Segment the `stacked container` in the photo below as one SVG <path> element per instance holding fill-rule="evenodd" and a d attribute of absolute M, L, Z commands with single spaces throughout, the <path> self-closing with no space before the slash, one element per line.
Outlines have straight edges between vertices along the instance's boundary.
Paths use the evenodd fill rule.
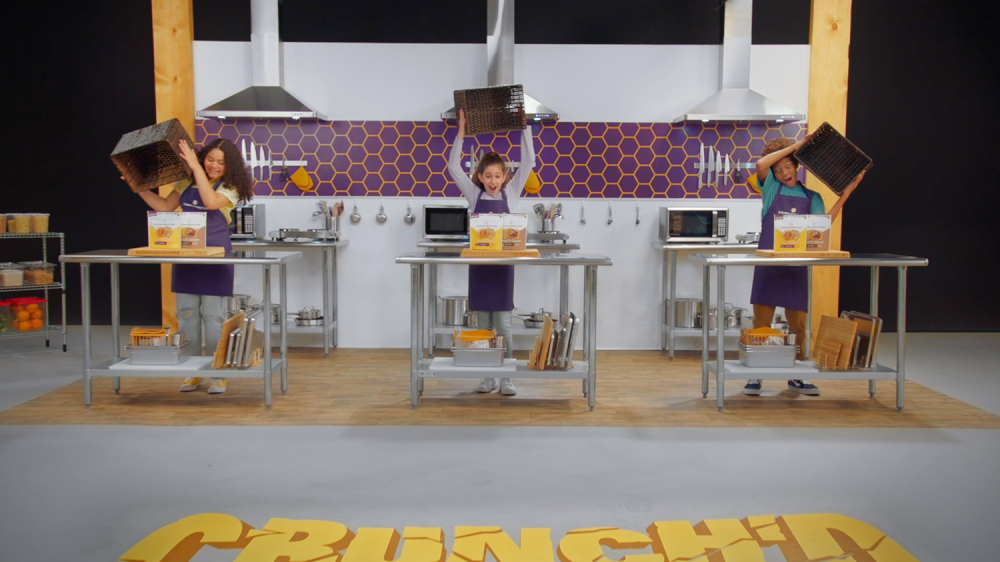
<path fill-rule="evenodd" d="M 24 283 L 24 274 L 25 268 L 23 265 L 7 262 L 3 263 L 0 263 L 0 287 L 9 287 L 22 286 Z"/>
<path fill-rule="evenodd" d="M 10 312 L 12 316 L 12 325 L 14 329 L 23 332 L 39 330 L 43 329 L 45 325 L 46 311 L 47 303 L 46 299 L 35 297 L 25 297 L 21 298 L 15 298 L 8 301 L 10 305 Z"/>

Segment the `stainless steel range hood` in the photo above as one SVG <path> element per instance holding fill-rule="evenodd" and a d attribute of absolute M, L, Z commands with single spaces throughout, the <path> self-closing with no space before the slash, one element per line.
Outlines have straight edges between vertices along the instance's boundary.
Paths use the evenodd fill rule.
<path fill-rule="evenodd" d="M 300 101 L 281 87 L 283 80 L 281 59 L 282 49 L 279 33 L 279 12 L 277 0 L 251 0 L 251 34 L 252 86 L 197 112 L 198 117 L 217 117 L 307 118 L 329 119 Z"/>
<path fill-rule="evenodd" d="M 514 85 L 513 72 L 514 48 L 514 0 L 488 0 L 487 45 L 487 86 Z M 525 92 L 524 99 L 527 120 L 558 120 L 559 114 Z M 457 119 L 457 110 L 453 107 L 441 114 L 442 119 Z"/>
<path fill-rule="evenodd" d="M 723 46 L 721 46 L 719 78 L 720 90 L 705 99 L 677 118 L 674 122 L 691 121 L 796 121 L 806 119 L 804 115 L 749 88 L 750 76 L 750 58 L 752 38 L 752 0 L 727 0 L 725 5 Z"/>

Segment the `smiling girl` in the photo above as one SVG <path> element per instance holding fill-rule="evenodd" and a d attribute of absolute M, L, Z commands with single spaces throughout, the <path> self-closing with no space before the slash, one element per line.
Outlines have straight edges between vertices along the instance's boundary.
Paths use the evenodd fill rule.
<path fill-rule="evenodd" d="M 449 156 L 448 169 L 451 176 L 468 201 L 473 213 L 513 213 L 517 207 L 518 199 L 533 169 L 535 158 L 530 125 L 525 124 L 522 134 L 521 149 L 521 162 L 515 174 L 511 178 L 503 157 L 495 152 L 488 152 L 483 156 L 471 179 L 462 169 L 461 163 L 466 125 L 465 111 L 460 110 L 456 138 Z M 477 326 L 482 329 L 495 329 L 498 334 L 504 336 L 507 343 L 506 357 L 512 357 L 513 349 L 511 336 L 511 312 L 513 308 L 514 266 L 485 266 L 469 265 L 469 308 L 477 313 Z M 498 388 L 496 379 L 484 378 L 477 388 L 477 392 L 488 393 Z M 505 395 L 516 395 L 516 389 L 509 378 L 503 378 L 499 384 L 500 392 Z"/>
<path fill-rule="evenodd" d="M 156 190 L 140 192 L 142 198 L 154 211 L 171 212 L 180 207 L 182 212 L 206 212 L 206 246 L 225 248 L 227 253 L 232 251 L 228 227 L 230 213 L 236 204 L 250 200 L 253 196 L 252 184 L 238 149 L 232 142 L 226 139 L 216 139 L 197 152 L 184 140 L 180 141 L 180 154 L 190 169 L 193 177 L 174 183 L 168 197 L 161 197 Z M 214 353 L 221 335 L 222 326 L 225 319 L 223 297 L 233 296 L 234 270 L 233 265 L 195 265 L 179 264 L 172 267 L 172 289 L 176 294 L 179 330 L 191 341 L 191 355 L 201 355 L 202 327 L 204 322 L 206 354 Z M 179 389 L 183 392 L 197 389 L 205 379 L 200 377 L 188 377 Z M 226 379 L 212 378 L 208 392 L 214 394 L 226 392 Z"/>

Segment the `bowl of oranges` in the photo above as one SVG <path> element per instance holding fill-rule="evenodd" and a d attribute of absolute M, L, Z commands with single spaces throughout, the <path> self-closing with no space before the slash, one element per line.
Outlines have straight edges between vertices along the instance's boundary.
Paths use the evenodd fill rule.
<path fill-rule="evenodd" d="M 10 308 L 9 329 L 25 332 L 29 331 L 42 330 L 45 326 L 45 317 L 47 302 L 44 298 L 33 297 L 18 298 L 10 299 L 7 302 Z"/>

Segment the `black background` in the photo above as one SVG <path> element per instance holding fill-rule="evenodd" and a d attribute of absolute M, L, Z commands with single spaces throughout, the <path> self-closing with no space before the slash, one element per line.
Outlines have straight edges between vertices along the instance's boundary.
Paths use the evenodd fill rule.
<path fill-rule="evenodd" d="M 908 328 L 914 331 L 1000 331 L 1000 299 L 996 298 L 998 249 L 995 205 L 998 177 L 991 159 L 997 148 L 996 76 L 988 71 L 987 21 L 942 0 L 896 4 L 871 0 L 854 0 L 847 134 L 876 164 L 845 209 L 844 247 L 854 252 L 888 252 L 928 257 L 931 265 L 909 271 Z M 67 252 L 140 246 L 145 243 L 145 205 L 120 179 L 108 156 L 122 134 L 156 122 L 150 5 L 124 0 L 68 4 L 55 11 L 41 3 L 26 3 L 24 21 L 45 21 L 44 31 L 19 35 L 7 90 L 10 94 L 5 159 L 10 173 L 0 190 L 0 212 L 51 212 L 51 230 L 67 232 Z M 636 37 L 659 36 L 650 29 L 670 29 L 671 20 L 687 21 L 693 6 L 704 6 L 704 21 L 722 22 L 714 0 L 678 3 L 677 12 L 663 13 L 670 2 L 616 2 L 618 19 L 608 17 L 607 1 L 536 1 L 539 10 L 576 12 L 573 18 L 530 25 L 525 2 L 518 3 L 518 42 L 558 42 L 576 40 L 604 45 L 621 42 L 624 28 L 642 21 L 647 29 L 634 31 Z M 410 40 L 481 42 L 485 31 L 485 2 L 473 12 L 462 1 L 440 0 L 412 3 L 363 2 L 345 9 L 380 25 L 352 26 L 353 38 L 363 41 L 383 40 L 379 30 L 393 29 Z M 754 43 L 803 43 L 809 20 L 792 0 L 756 0 Z M 123 324 L 156 324 L 159 320 L 159 275 L 157 267 L 123 267 Z M 219 0 L 195 0 L 196 37 L 246 41 L 249 35 L 249 5 L 241 14 L 225 14 L 232 4 Z M 841 307 L 868 310 L 867 271 L 842 268 Z M 94 321 L 110 323 L 107 266 L 93 267 Z M 895 274 L 889 269 L 884 272 L 880 312 L 891 330 L 895 323 Z M 4 241 L 4 260 L 37 260 L 37 241 Z M 69 322 L 80 323 L 78 267 L 67 265 Z M 310 4 L 304 0 L 284 0 L 283 16 Z M 324 16 L 307 10 L 297 20 L 322 21 Z M 608 18 L 606 33 L 593 21 Z M 413 36 L 398 30 L 420 28 Z M 333 41 L 350 40 L 338 32 Z"/>

